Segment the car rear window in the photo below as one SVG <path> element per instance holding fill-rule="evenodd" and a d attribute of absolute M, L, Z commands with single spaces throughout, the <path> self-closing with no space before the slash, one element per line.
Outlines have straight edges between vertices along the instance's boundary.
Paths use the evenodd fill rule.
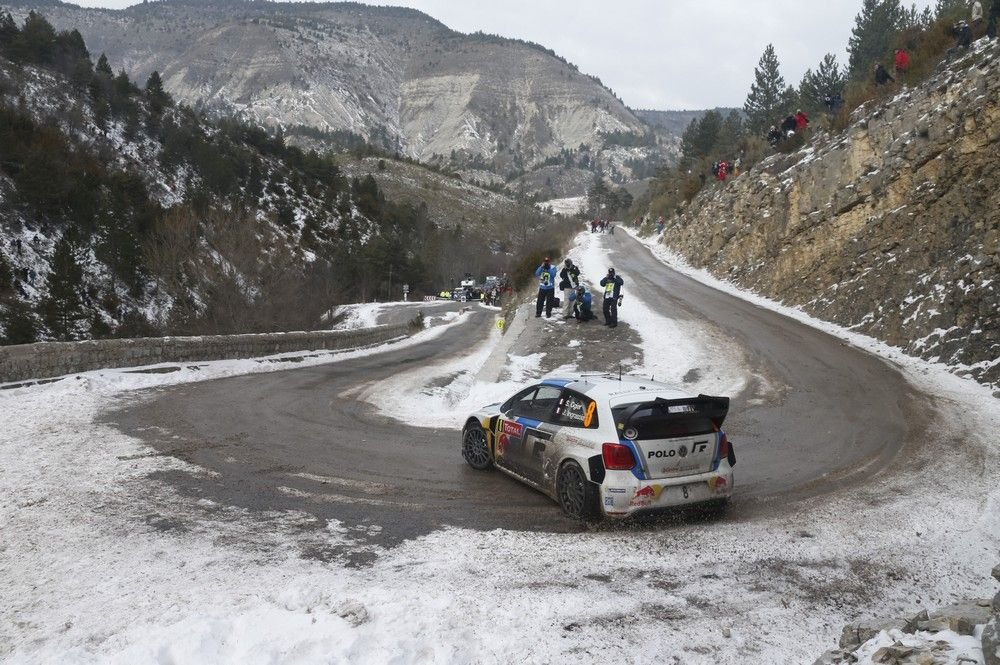
<path fill-rule="evenodd" d="M 619 434 L 634 440 L 652 440 L 693 436 L 715 432 L 717 429 L 711 418 L 706 414 L 697 412 L 685 405 L 669 406 L 652 403 L 640 405 L 637 409 L 635 404 L 620 405 L 612 409 Z M 628 417 L 628 422 L 623 421 Z"/>

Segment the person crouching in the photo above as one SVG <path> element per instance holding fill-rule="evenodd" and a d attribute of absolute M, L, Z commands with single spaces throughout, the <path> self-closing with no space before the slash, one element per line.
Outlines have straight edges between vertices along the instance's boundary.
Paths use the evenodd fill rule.
<path fill-rule="evenodd" d="M 593 298 L 590 292 L 583 285 L 579 285 L 575 290 L 570 297 L 573 304 L 573 317 L 580 323 L 586 322 L 596 318 L 592 310 L 592 302 Z"/>

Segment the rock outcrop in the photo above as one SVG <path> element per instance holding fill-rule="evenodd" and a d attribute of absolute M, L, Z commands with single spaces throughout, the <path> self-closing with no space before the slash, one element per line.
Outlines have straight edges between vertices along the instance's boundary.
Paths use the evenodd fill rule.
<path fill-rule="evenodd" d="M 1000 592 L 994 600 L 973 600 L 932 611 L 923 610 L 913 617 L 874 621 L 855 622 L 845 627 L 837 649 L 828 652 L 815 661 L 814 665 L 844 665 L 861 662 L 882 663 L 889 665 L 939 665 L 953 662 L 984 663 L 988 665 L 1000 665 Z M 993 577 L 1000 582 L 1000 565 L 993 569 Z M 984 658 L 980 661 L 976 652 L 980 647 Z M 976 641 L 977 632 L 982 636 Z"/>
<path fill-rule="evenodd" d="M 1000 150 L 1000 45 L 982 40 L 944 63 L 932 78 L 915 88 L 904 88 L 893 99 L 857 108 L 846 131 L 836 134 L 820 133 L 800 152 L 790 155 L 776 154 L 722 186 L 712 184 L 680 214 L 668 222 L 662 241 L 688 259 L 693 265 L 821 318 L 876 337 L 913 355 L 950 364 L 958 372 L 995 385 L 1000 384 Z"/>

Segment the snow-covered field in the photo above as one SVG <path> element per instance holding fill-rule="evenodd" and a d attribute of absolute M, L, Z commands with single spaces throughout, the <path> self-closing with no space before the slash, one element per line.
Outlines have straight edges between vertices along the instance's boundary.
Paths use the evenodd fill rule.
<path fill-rule="evenodd" d="M 300 558 L 299 540 L 320 538 L 330 545 L 353 543 L 350 530 L 335 522 L 303 530 L 312 518 L 298 514 L 252 515 L 206 501 L 192 503 L 148 475 L 185 466 L 181 461 L 159 455 L 101 421 L 100 413 L 146 388 L 274 368 L 254 361 L 225 361 L 162 375 L 95 372 L 49 385 L 0 392 L 0 659 L 12 663 L 496 663 L 549 662 L 808 663 L 835 643 L 842 624 L 856 618 L 913 613 L 961 598 L 993 595 L 988 571 L 1000 558 L 1000 467 L 996 463 L 1000 404 L 984 388 L 860 336 L 812 322 L 893 361 L 918 388 L 936 398 L 942 435 L 917 453 L 925 457 L 902 472 L 877 478 L 863 490 L 804 501 L 793 514 L 747 522 L 732 520 L 558 534 L 445 529 L 379 553 L 371 568 L 356 569 Z M 476 380 L 496 337 L 461 360 L 402 374 L 372 394 L 419 390 L 418 412 L 428 425 L 453 424 L 457 413 L 503 395 L 537 374 L 538 358 L 516 357 L 503 383 Z M 665 347 L 655 342 L 662 326 L 677 325 L 641 304 L 640 294 L 628 293 L 629 320 L 643 339 L 646 371 L 669 381 L 674 368 L 708 361 L 698 345 Z M 589 279 L 603 273 L 601 241 L 585 233 L 574 252 Z M 706 373 L 707 389 L 736 391 L 746 379 L 737 363 L 733 370 Z M 953 639 L 952 663 L 962 655 L 983 661 L 975 641 Z M 336 362 L 349 354 L 317 354 L 306 362 Z M 439 327 L 422 332 L 409 344 L 441 332 Z"/>

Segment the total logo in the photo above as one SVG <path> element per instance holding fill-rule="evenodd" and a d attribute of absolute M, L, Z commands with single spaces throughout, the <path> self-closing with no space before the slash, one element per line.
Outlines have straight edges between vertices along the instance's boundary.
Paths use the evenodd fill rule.
<path fill-rule="evenodd" d="M 522 437 L 524 430 L 524 426 L 516 422 L 502 421 L 502 425 L 501 429 L 503 434 L 514 437 Z"/>

